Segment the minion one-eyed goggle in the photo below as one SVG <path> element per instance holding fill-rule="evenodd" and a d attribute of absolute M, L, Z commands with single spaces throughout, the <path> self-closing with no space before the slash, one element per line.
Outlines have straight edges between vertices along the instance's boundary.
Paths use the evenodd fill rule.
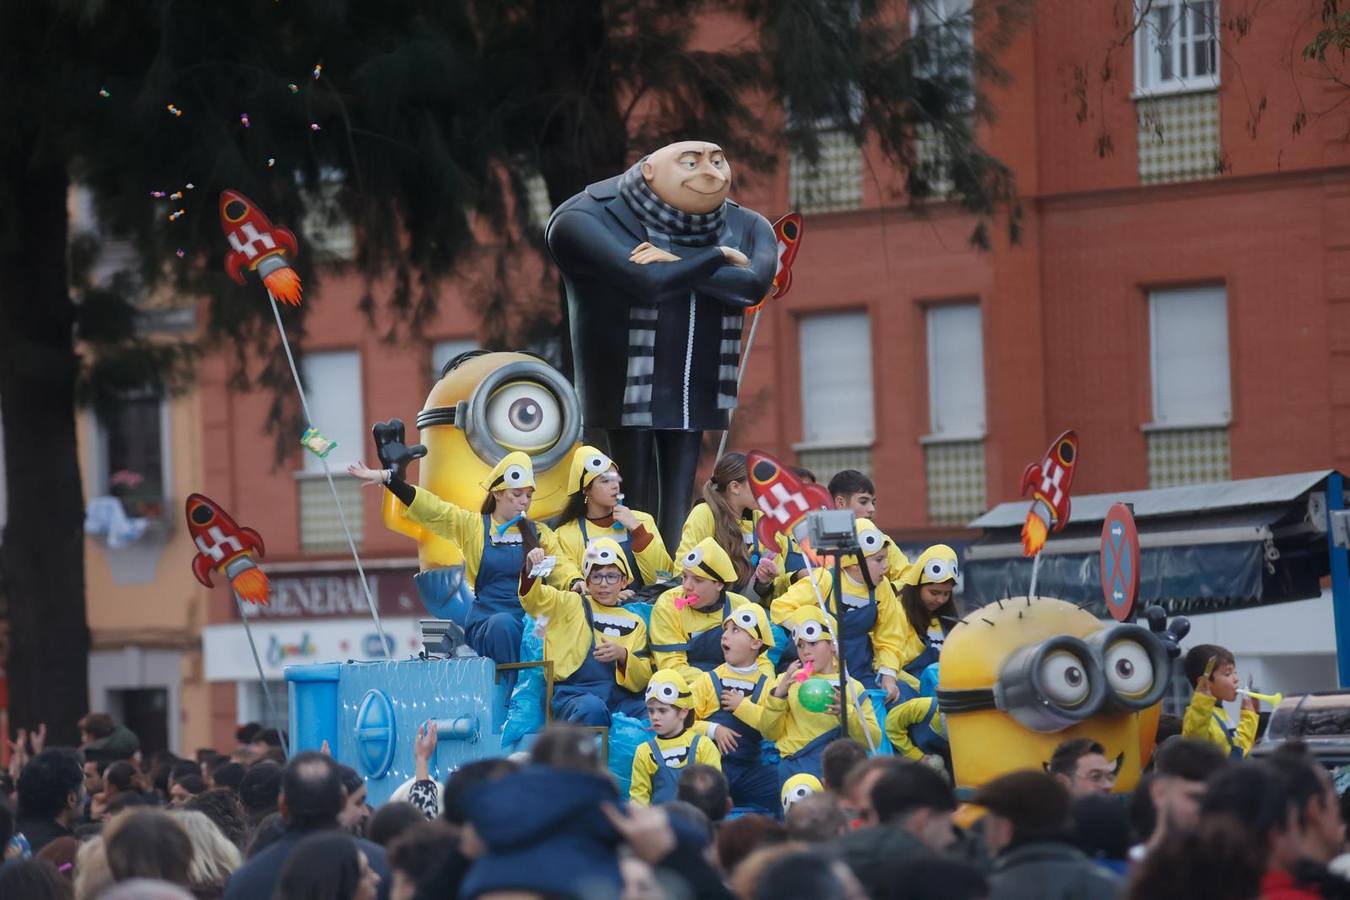
<path fill-rule="evenodd" d="M 1150 630 L 1135 624 L 1120 624 L 1100 630 L 1084 639 L 1062 634 L 1017 650 L 1004 664 L 992 689 L 936 690 L 939 707 L 947 715 L 998 709 L 1031 731 L 1054 733 L 1101 714 L 1121 714 L 1139 711 L 1158 703 L 1167 689 L 1170 660 L 1164 644 Z"/>
<path fill-rule="evenodd" d="M 653 680 L 645 690 L 645 700 L 654 700 L 667 705 L 679 707 L 692 705 L 692 695 L 690 691 L 681 689 L 681 686 L 669 681 Z"/>
<path fill-rule="evenodd" d="M 548 470 L 568 455 L 580 436 L 582 425 L 581 412 L 572 387 L 544 361 L 520 360 L 503 366 L 484 378 L 474 390 L 468 401 L 460 401 L 452 407 L 437 407 L 420 410 L 416 420 L 419 429 L 449 424 L 464 431 L 468 444 L 482 460 L 494 465 L 514 449 L 530 454 L 535 471 Z"/>

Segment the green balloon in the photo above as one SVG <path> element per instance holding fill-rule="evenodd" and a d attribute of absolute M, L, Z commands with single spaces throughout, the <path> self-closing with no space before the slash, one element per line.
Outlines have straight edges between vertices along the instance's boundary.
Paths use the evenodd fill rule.
<path fill-rule="evenodd" d="M 804 709 L 813 712 L 824 712 L 828 706 L 833 703 L 835 687 L 832 683 L 823 678 L 817 677 L 811 677 L 800 685 L 797 696 L 799 702 Z"/>

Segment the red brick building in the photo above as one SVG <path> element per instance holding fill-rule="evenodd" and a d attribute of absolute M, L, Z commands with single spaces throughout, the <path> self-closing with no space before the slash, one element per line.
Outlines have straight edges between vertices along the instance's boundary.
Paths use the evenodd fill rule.
<path fill-rule="evenodd" d="M 806 213 L 806 231 L 789 296 L 766 307 L 749 361 L 731 446 L 755 445 L 809 465 L 823 480 L 842 466 L 870 470 L 881 494 L 878 523 L 909 543 L 951 533 L 991 505 L 1015 497 L 1021 471 L 1065 427 L 1079 430 L 1083 459 L 1075 489 L 1090 493 L 1350 465 L 1350 158 L 1343 118 L 1312 115 L 1299 135 L 1290 130 L 1297 110 L 1329 108 L 1341 95 L 1297 57 L 1312 33 L 1313 0 L 1267 6 L 1245 21 L 1233 0 L 1153 0 L 1148 21 L 1122 43 L 1129 2 L 1045 1 L 1001 58 L 1012 82 L 988 91 L 998 116 L 979 138 L 1014 170 L 1024 212 L 1020 243 L 1010 244 L 1000 224 L 988 252 L 970 248 L 974 219 L 948 203 L 930 203 L 919 216 L 895 196 L 900 179 L 873 150 L 827 134 L 819 166 L 789 159 L 772 175 L 739 172 L 738 200 L 772 217 L 792 207 Z M 364 602 L 315 461 L 296 451 L 291 467 L 273 468 L 273 440 L 262 433 L 269 397 L 226 391 L 227 360 L 219 356 L 204 366 L 200 381 L 206 489 L 243 521 L 263 530 L 284 603 L 254 629 L 275 676 L 286 662 L 344 653 L 360 657 L 373 629 L 356 625 Z M 330 277 L 314 295 L 306 347 L 315 416 L 343 448 L 368 448 L 367 423 L 396 415 L 410 421 L 421 406 L 437 362 L 477 339 L 477 325 L 463 296 L 451 290 L 421 343 L 391 348 L 367 329 L 357 307 L 360 286 Z M 343 480 L 340 488 L 391 633 L 403 648 L 416 618 L 412 546 L 379 522 L 377 496 Z M 215 744 L 224 746 L 235 721 L 260 715 L 230 598 L 219 591 L 211 600 L 205 658 Z M 924 0 L 939 13 L 959 13 L 962 0 Z M 1085 72 L 1085 122 L 1074 89 L 1076 70 Z"/>

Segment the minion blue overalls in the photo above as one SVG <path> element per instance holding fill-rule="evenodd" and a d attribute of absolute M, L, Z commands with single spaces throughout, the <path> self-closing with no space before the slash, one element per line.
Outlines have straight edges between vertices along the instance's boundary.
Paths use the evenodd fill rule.
<path fill-rule="evenodd" d="M 685 766 L 677 768 L 667 765 L 665 758 L 655 737 L 649 738 L 647 743 L 658 769 L 652 777 L 650 805 L 655 806 L 676 800 L 679 777 L 683 768 L 697 761 L 697 752 L 702 736 L 696 734 L 688 748 Z"/>
<path fill-rule="evenodd" d="M 842 626 L 843 636 L 843 655 L 848 675 L 861 683 L 866 690 L 879 687 L 874 669 L 874 652 L 870 633 L 877 621 L 877 607 L 874 588 L 868 587 L 867 604 L 859 606 L 851 605 L 840 587 L 835 586 L 832 601 L 842 608 L 844 619 Z"/>
<path fill-rule="evenodd" d="M 836 725 L 809 742 L 801 750 L 790 756 L 783 754 L 777 768 L 779 790 L 794 775 L 805 772 L 813 775 L 818 778 L 822 777 L 821 757 L 826 746 L 843 734 L 840 727 Z M 850 713 L 856 715 L 856 710 Z"/>
<path fill-rule="evenodd" d="M 683 644 L 652 645 L 651 649 L 656 652 L 685 652 L 688 664 L 702 671 L 710 672 L 725 661 L 721 647 L 722 629 L 719 625 L 689 636 Z M 718 621 L 723 623 L 731 611 L 731 600 L 729 594 L 723 590 L 722 618 Z"/>
<path fill-rule="evenodd" d="M 720 728 L 728 728 L 738 735 L 736 750 L 722 756 L 722 770 L 727 779 L 732 800 L 737 807 L 752 807 L 773 814 L 781 813 L 778 802 L 779 793 L 776 774 L 773 768 L 761 763 L 762 734 L 719 706 L 718 710 L 708 719 Z M 753 691 L 745 695 L 745 701 L 758 703 L 767 686 L 768 677 L 759 672 Z M 720 698 L 724 685 L 715 670 L 709 673 L 715 698 Z"/>
<path fill-rule="evenodd" d="M 488 514 L 482 515 L 484 542 L 475 587 L 475 601 L 469 609 L 466 621 L 466 636 L 469 646 L 480 655 L 490 658 L 499 664 L 519 662 L 524 612 L 519 599 L 519 581 L 525 558 L 524 542 L 496 543 L 492 540 L 495 529 Z M 507 671 L 502 678 L 508 697 L 516 682 L 516 671 Z"/>
<path fill-rule="evenodd" d="M 1242 761 L 1244 757 L 1243 750 L 1236 740 L 1236 729 L 1230 726 L 1224 718 L 1217 712 L 1214 712 L 1213 717 L 1220 727 L 1226 739 L 1229 749 L 1229 758 L 1236 761 Z"/>
<path fill-rule="evenodd" d="M 642 578 L 635 554 L 632 549 L 630 535 L 625 527 L 616 522 L 603 536 L 614 540 L 623 549 L 632 578 L 631 588 L 638 588 L 645 587 L 646 583 Z M 584 515 L 577 520 L 582 540 L 584 546 L 588 546 L 590 542 L 586 519 Z"/>
<path fill-rule="evenodd" d="M 601 662 L 594 657 L 595 645 L 594 614 L 589 602 L 583 597 L 583 610 L 589 627 L 590 647 L 582 664 L 568 677 L 555 685 L 552 706 L 553 716 L 557 719 L 589 726 L 608 726 L 611 722 L 611 712 L 620 712 L 633 718 L 642 719 L 646 717 L 645 700 L 641 695 L 628 691 L 617 683 L 615 675 L 617 662 Z"/>
<path fill-rule="evenodd" d="M 935 699 L 923 720 L 910 727 L 908 732 L 910 740 L 921 750 L 926 754 L 946 755 L 949 751 L 949 743 L 945 735 L 938 732 L 933 725 L 934 719 L 940 715 L 940 708 Z"/>
<path fill-rule="evenodd" d="M 924 644 L 924 650 L 916 657 L 903 667 L 906 672 L 920 679 L 929 665 L 938 663 L 942 644 L 942 639 L 934 640 L 933 635 L 933 626 L 930 625 L 929 631 L 920 636 Z M 902 683 L 902 694 L 909 693 L 910 696 L 902 696 L 902 699 L 909 699 L 915 694 Z"/>

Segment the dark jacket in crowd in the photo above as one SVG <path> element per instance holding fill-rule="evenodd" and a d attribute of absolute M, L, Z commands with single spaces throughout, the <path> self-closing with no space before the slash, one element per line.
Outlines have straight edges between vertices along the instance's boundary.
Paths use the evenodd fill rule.
<path fill-rule="evenodd" d="M 925 857 L 932 854 L 920 840 L 904 829 L 887 825 L 878 825 L 850 832 L 839 839 L 837 845 L 839 855 L 853 872 L 869 896 L 880 896 L 883 892 L 883 873 L 887 865 L 913 858 Z"/>
<path fill-rule="evenodd" d="M 73 831 L 57 823 L 51 818 L 32 818 L 20 820 L 15 827 L 15 832 L 23 834 L 29 845 L 34 856 L 50 843 L 60 837 L 73 836 Z"/>
<path fill-rule="evenodd" d="M 1007 848 L 995 858 L 990 875 L 990 900 L 1098 900 L 1121 896 L 1122 885 L 1078 849 L 1065 842 L 1044 839 Z"/>
<path fill-rule="evenodd" d="M 224 900 L 265 900 L 272 897 L 289 853 L 302 839 L 316 832 L 312 829 L 289 828 L 282 836 L 247 862 L 231 876 L 225 890 Z M 365 855 L 371 868 L 380 875 L 379 899 L 387 900 L 392 880 L 384 848 L 362 838 L 354 838 Z"/>
<path fill-rule="evenodd" d="M 622 839 L 601 810 L 601 803 L 623 806 L 616 789 L 608 776 L 532 764 L 510 775 L 474 786 L 464 797 L 469 819 L 488 851 L 472 865 L 460 894 L 468 899 L 490 891 L 532 891 L 551 896 L 600 900 L 619 896 L 621 883 L 616 850 Z"/>

